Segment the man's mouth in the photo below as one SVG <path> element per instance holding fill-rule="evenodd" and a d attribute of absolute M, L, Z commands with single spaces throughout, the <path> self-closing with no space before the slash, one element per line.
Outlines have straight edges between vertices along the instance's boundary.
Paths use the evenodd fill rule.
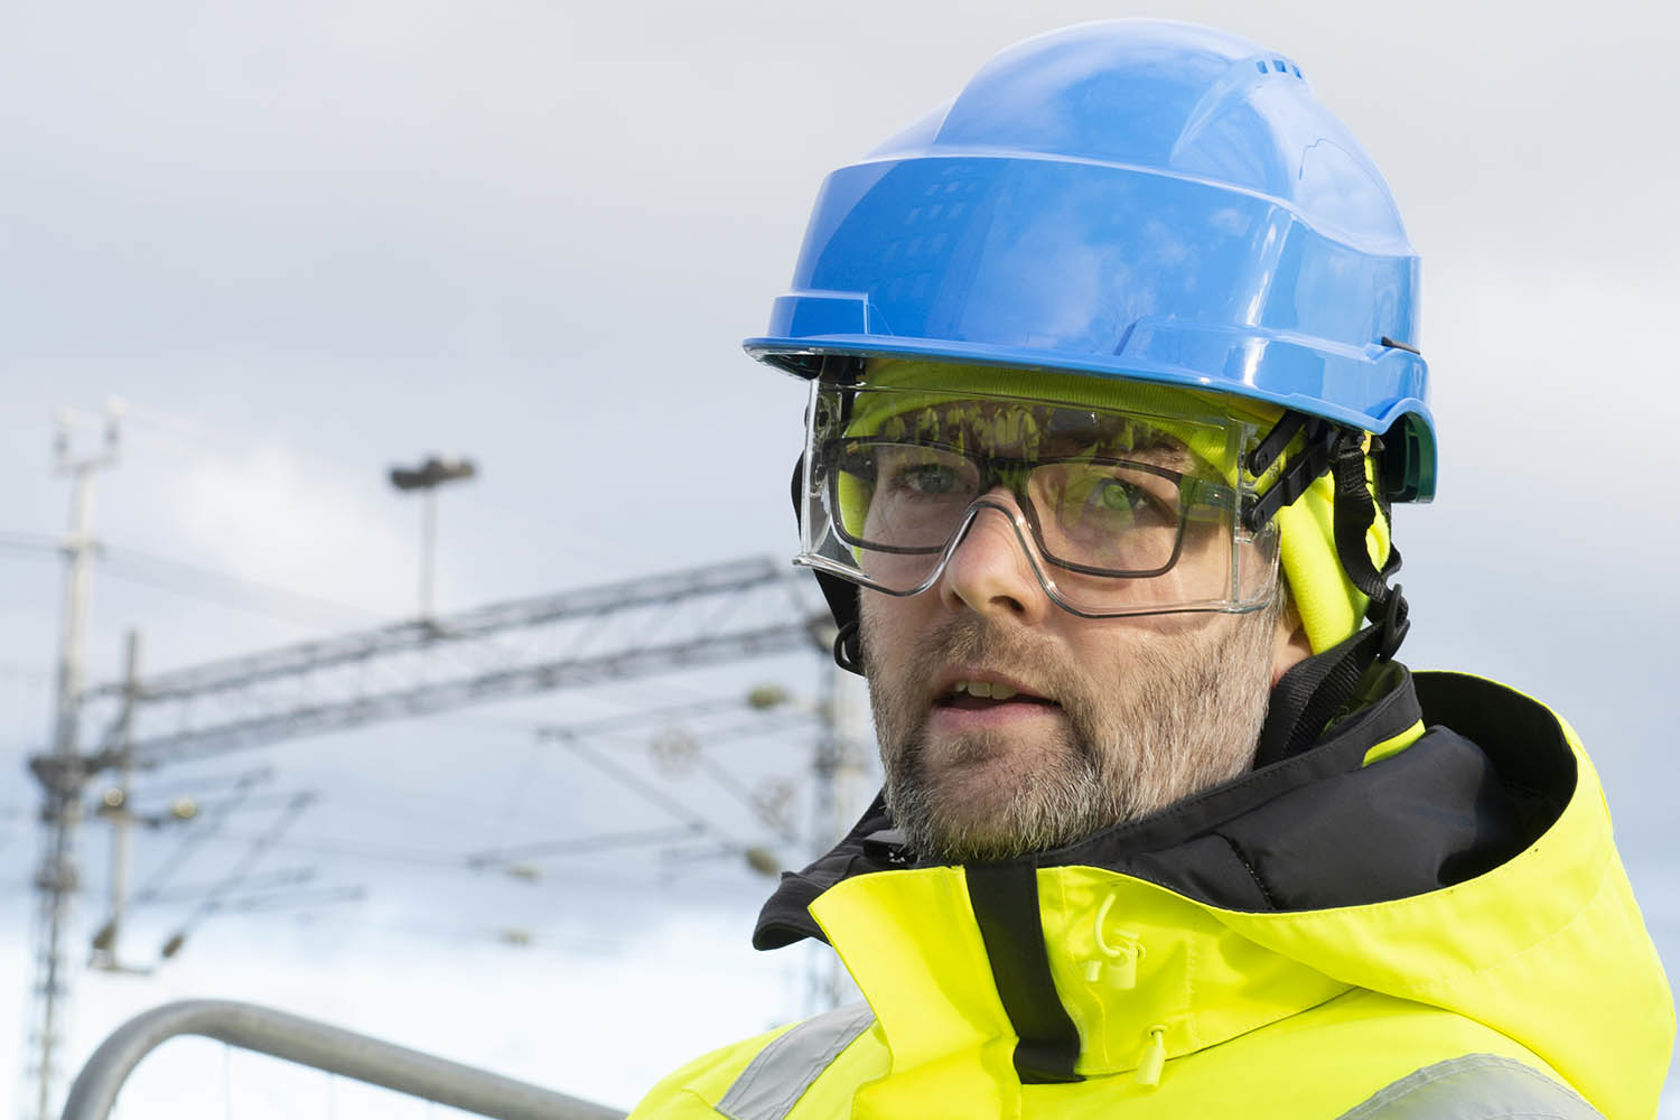
<path fill-rule="evenodd" d="M 980 710 L 993 708 L 1005 704 L 1028 704 L 1055 707 L 1055 702 L 1013 685 L 995 681 L 960 679 L 936 695 L 934 702 L 935 708 L 949 708 L 961 710 Z"/>

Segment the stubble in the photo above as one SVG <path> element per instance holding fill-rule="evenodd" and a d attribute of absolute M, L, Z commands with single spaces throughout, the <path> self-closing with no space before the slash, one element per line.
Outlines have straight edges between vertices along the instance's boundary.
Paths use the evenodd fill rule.
<path fill-rule="evenodd" d="M 1096 672 L 1072 663 L 1041 634 L 976 614 L 958 615 L 920 636 L 897 679 L 871 679 L 871 701 L 886 774 L 888 806 L 914 852 L 924 859 L 951 862 L 1009 858 L 1070 843 L 1114 824 L 1137 819 L 1244 772 L 1250 765 L 1269 697 L 1275 608 L 1249 615 L 1216 617 L 1132 646 L 1122 665 Z M 951 664 L 973 665 L 1031 682 L 1057 700 L 1065 717 L 1058 732 L 1029 743 L 1012 742 L 997 732 L 973 732 L 939 744 L 937 765 L 929 763 L 927 682 Z M 960 776 L 968 765 L 992 765 L 992 779 L 978 790 Z"/>

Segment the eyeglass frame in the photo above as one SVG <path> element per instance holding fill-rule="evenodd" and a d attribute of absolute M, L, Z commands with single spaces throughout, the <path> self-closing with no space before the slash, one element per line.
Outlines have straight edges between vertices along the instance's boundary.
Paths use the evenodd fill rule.
<path fill-rule="evenodd" d="M 838 489 L 841 470 L 830 471 L 824 486 L 829 522 L 839 540 L 851 547 L 895 555 L 933 555 L 945 551 L 963 532 L 982 503 L 1000 509 L 996 502 L 984 499 L 997 486 L 1005 486 L 1015 498 L 1030 529 L 1036 550 L 1050 564 L 1062 570 L 1100 578 L 1144 579 L 1160 577 L 1173 569 L 1180 559 L 1192 508 L 1218 509 L 1239 525 L 1243 507 L 1237 489 L 1185 472 L 1147 462 L 1092 455 L 1061 456 L 1032 460 L 1017 457 L 982 454 L 937 441 L 908 441 L 886 437 L 838 437 L 824 443 L 822 460 L 837 464 L 843 459 L 836 449 L 882 446 L 935 450 L 964 460 L 976 466 L 979 477 L 975 495 L 946 538 L 937 545 L 909 547 L 880 544 L 850 534 L 836 513 L 841 507 Z M 1151 474 L 1174 483 L 1178 493 L 1177 518 L 1172 550 L 1163 564 L 1153 569 L 1111 569 L 1082 564 L 1056 555 L 1046 542 L 1040 515 L 1028 492 L 1027 483 L 1039 468 L 1067 464 L 1124 468 Z M 1225 502 L 1188 500 L 1190 491 L 1211 492 Z M 1008 474 L 1019 474 L 1019 485 L 1009 483 Z M 999 464 L 1009 464 L 1012 469 L 1000 471 Z"/>
<path fill-rule="evenodd" d="M 869 438 L 834 434 L 823 440 L 812 439 L 826 412 L 821 400 L 829 393 L 839 394 L 837 422 L 848 425 L 853 395 L 861 392 L 912 393 L 956 400 L 979 399 L 1030 406 L 1130 413 L 1149 423 L 1158 420 L 1146 412 L 1092 407 L 1089 403 L 1057 397 L 959 387 L 927 389 L 919 386 L 867 384 L 866 379 L 833 381 L 825 377 L 812 379 L 806 415 L 807 443 L 794 477 L 796 505 L 801 509 L 802 551 L 791 559 L 793 564 L 897 599 L 924 593 L 936 583 L 980 513 L 989 508 L 1005 518 L 1040 586 L 1058 608 L 1077 617 L 1096 620 L 1192 613 L 1246 614 L 1265 609 L 1272 602 L 1279 573 L 1276 524 L 1268 519 L 1253 527 L 1241 515 L 1232 523 L 1234 549 L 1245 544 L 1260 550 L 1265 568 L 1263 583 L 1245 596 L 1236 586 L 1238 568 L 1233 566 L 1230 594 L 1217 597 L 1105 609 L 1080 604 L 1058 585 L 1039 558 L 1036 540 L 1039 533 L 1017 508 L 983 495 L 973 501 L 941 550 L 925 577 L 912 587 L 897 590 L 857 567 L 855 559 L 845 562 L 825 553 L 822 538 L 855 553 L 831 515 L 829 487 L 815 478 L 823 450 L 834 441 Z M 1248 419 L 1214 413 L 1205 416 L 1173 415 L 1158 419 L 1200 424 L 1255 426 Z M 1232 447 L 1239 478 L 1235 491 L 1243 503 L 1251 499 L 1242 482 L 1252 457 Z"/>

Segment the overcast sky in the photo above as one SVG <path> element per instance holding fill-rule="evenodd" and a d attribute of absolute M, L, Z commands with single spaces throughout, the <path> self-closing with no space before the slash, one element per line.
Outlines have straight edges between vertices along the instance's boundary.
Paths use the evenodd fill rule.
<path fill-rule="evenodd" d="M 89 651 L 97 679 L 116 675 L 123 631 L 142 628 L 148 667 L 170 667 L 393 619 L 413 611 L 418 510 L 386 487 L 384 469 L 432 450 L 474 455 L 483 476 L 442 496 L 439 601 L 447 609 L 794 547 L 785 478 L 798 447 L 801 388 L 740 355 L 786 282 L 819 179 L 948 96 L 994 51 L 1038 31 L 1090 18 L 1151 14 L 1220 24 L 1288 54 L 1384 168 L 1424 260 L 1423 331 L 1442 443 L 1439 500 L 1397 516 L 1415 622 L 1405 660 L 1502 678 L 1554 704 L 1584 736 L 1607 784 L 1625 854 L 1664 954 L 1680 961 L 1680 866 L 1674 854 L 1678 522 L 1667 490 L 1680 238 L 1674 217 L 1677 8 L 1672 4 L 1183 2 L 568 4 L 564 2 L 15 3 L 0 18 L 0 246 L 9 278 L 1 305 L 0 532 L 41 539 L 63 530 L 69 487 L 48 472 L 52 409 L 131 401 L 122 465 L 98 480 L 98 527 L 111 557 L 96 581 Z M 625 1106 L 666 1065 L 801 1011 L 802 961 L 755 956 L 743 944 L 764 883 L 731 863 L 639 857 L 551 860 L 535 887 L 462 872 L 458 857 L 479 847 L 662 824 L 656 808 L 531 735 L 532 727 L 738 692 L 763 679 L 812 695 L 817 667 L 797 657 L 307 741 L 146 779 L 157 798 L 269 764 L 268 794 L 311 789 L 321 798 L 266 867 L 314 866 L 320 884 L 366 886 L 365 903 L 205 924 L 181 957 L 150 977 L 79 976 L 72 1063 L 129 1012 L 187 994 L 269 1001 Z M 5 1000 L 22 1001 L 35 791 L 20 766 L 46 732 L 60 582 L 51 556 L 0 549 L 0 740 L 14 777 L 3 795 Z M 750 783 L 799 780 L 809 756 L 803 734 L 718 748 L 717 762 Z M 223 1069 L 221 1055 L 184 1044 L 136 1083 L 136 1101 L 160 1101 Z M 182 883 L 214 879 L 275 816 L 257 808 L 230 820 Z M 718 788 L 657 770 L 639 739 L 618 744 L 640 772 L 723 815 Z M 264 596 L 132 559 L 143 553 L 291 591 Z M 285 1099 L 264 1072 L 234 1063 L 244 1116 Z M 86 920 L 102 908 L 105 833 L 85 832 Z M 137 913 L 135 955 L 148 958 L 185 909 Z M 173 852 L 179 835 L 140 838 L 141 878 Z M 498 941 L 511 928 L 531 935 L 525 950 Z"/>

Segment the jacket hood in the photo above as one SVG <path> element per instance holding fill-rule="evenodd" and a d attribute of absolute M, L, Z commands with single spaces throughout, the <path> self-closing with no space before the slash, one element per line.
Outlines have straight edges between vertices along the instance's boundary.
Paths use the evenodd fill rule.
<path fill-rule="evenodd" d="M 832 942 L 875 1010 L 888 1042 L 914 1035 L 928 1069 L 948 1068 L 936 1055 L 966 1048 L 1005 1082 L 1064 1081 L 1146 1067 L 1150 1061 L 1193 1053 L 1358 990 L 1439 1009 L 1489 1027 L 1537 1056 L 1609 1117 L 1651 1114 L 1666 1070 L 1675 1023 L 1667 986 L 1613 844 L 1603 791 L 1571 728 L 1542 705 L 1503 686 L 1460 674 L 1410 674 L 1396 665 L 1385 692 L 1308 749 L 1147 817 L 1023 860 L 956 867 L 924 863 L 905 850 L 880 798 L 836 849 L 784 881 L 761 915 L 753 943 L 767 949 L 813 935 Z M 895 1050 L 894 1075 L 912 1072 L 919 1059 Z"/>

